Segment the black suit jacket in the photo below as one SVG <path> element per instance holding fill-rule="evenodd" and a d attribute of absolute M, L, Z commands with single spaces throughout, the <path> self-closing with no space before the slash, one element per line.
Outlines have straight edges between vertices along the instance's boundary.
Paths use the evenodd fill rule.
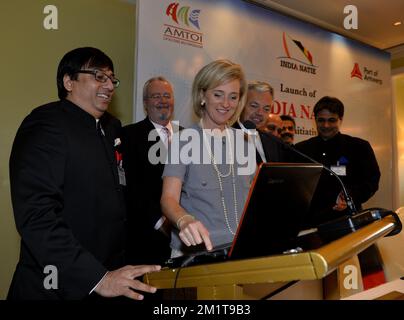
<path fill-rule="evenodd" d="M 162 216 L 160 205 L 160 201 L 162 189 L 162 175 L 164 168 L 164 163 L 160 163 L 154 164 L 149 161 L 148 154 L 151 147 L 156 143 L 160 143 L 163 151 L 166 151 L 163 143 L 157 134 L 157 141 L 148 141 L 149 133 L 156 128 L 147 117 L 145 119 L 137 123 L 125 126 L 123 129 L 123 161 L 127 178 L 127 191 L 126 195 L 128 210 L 128 241 L 127 245 L 128 259 L 128 263 L 134 264 L 139 263 L 156 263 L 161 264 L 170 257 L 170 238 L 159 231 L 154 229 L 155 224 Z"/>
<path fill-rule="evenodd" d="M 291 153 L 280 140 L 273 136 L 269 134 L 261 133 L 263 132 L 258 131 L 262 144 L 265 156 L 268 162 L 291 162 L 292 158 Z M 258 151 L 256 153 L 256 158 L 257 164 L 263 163 L 263 161 Z M 241 129 L 239 124 L 236 121 L 233 126 L 234 128 Z"/>
<path fill-rule="evenodd" d="M 21 249 L 20 258 L 11 284 L 8 299 L 85 299 L 107 271 L 123 266 L 124 261 L 125 211 L 123 192 L 118 180 L 117 165 L 114 154 L 114 140 L 119 137 L 120 122 L 106 112 L 100 120 L 106 136 L 102 137 L 97 133 L 95 119 L 76 105 L 66 100 L 62 100 L 39 107 L 24 119 L 16 135 L 10 158 L 10 177 L 12 201 L 17 229 L 21 236 Z M 50 265 L 57 267 L 58 289 L 44 289 L 44 267 Z"/>
<path fill-rule="evenodd" d="M 338 164 L 346 166 L 346 174 L 340 177 L 355 204 L 357 210 L 361 210 L 362 204 L 371 198 L 378 189 L 379 181 L 381 176 L 378 164 L 373 150 L 368 141 L 347 135 L 339 133 L 331 139 L 325 141 L 319 136 L 314 137 L 296 144 L 296 148 L 310 157 L 328 167 L 334 166 Z M 348 210 L 340 212 L 331 209 L 335 205 L 336 199 L 342 188 L 337 179 L 331 175 L 323 172 L 314 196 L 312 202 L 312 216 L 313 224 L 317 224 L 326 221 L 334 219 L 348 213 Z M 303 163 L 308 161 L 302 158 Z"/>

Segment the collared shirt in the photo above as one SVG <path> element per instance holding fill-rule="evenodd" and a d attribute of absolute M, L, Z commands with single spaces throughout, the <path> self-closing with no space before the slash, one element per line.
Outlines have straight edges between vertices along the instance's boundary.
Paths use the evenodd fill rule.
<path fill-rule="evenodd" d="M 161 139 L 167 148 L 168 148 L 168 138 L 169 138 L 163 128 L 165 127 L 166 128 L 169 130 L 171 137 L 173 134 L 173 130 L 172 126 L 171 121 L 165 126 L 163 126 L 159 124 L 154 122 L 149 118 L 150 122 L 153 124 L 157 131 Z M 162 216 L 156 223 L 154 226 L 154 228 L 155 230 L 159 230 L 162 226 L 166 219 L 165 216 Z"/>
<path fill-rule="evenodd" d="M 248 139 L 248 143 L 250 144 L 252 143 L 259 154 L 263 162 L 267 162 L 262 143 L 260 136 L 258 133 L 259 132 L 255 129 L 247 129 L 238 119 L 237 121 L 242 131 L 246 134 L 252 137 L 252 139 Z"/>
<path fill-rule="evenodd" d="M 149 118 L 150 122 L 153 124 L 157 131 L 161 139 L 167 148 L 168 146 L 168 137 L 165 131 L 164 127 L 168 129 L 171 137 L 173 134 L 173 130 L 172 126 L 171 121 L 165 126 L 163 126 L 159 124 L 154 122 Z"/>

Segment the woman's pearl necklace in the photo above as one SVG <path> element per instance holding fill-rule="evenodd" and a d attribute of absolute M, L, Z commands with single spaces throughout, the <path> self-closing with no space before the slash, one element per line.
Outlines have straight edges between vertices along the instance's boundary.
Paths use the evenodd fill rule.
<path fill-rule="evenodd" d="M 203 125 L 202 118 L 200 121 L 200 125 L 202 129 L 204 145 L 209 155 L 212 164 L 216 173 L 218 179 L 220 191 L 221 199 L 222 206 L 225 219 L 226 225 L 229 231 L 234 236 L 236 232 L 231 228 L 228 217 L 228 213 L 225 201 L 223 187 L 223 183 L 222 178 L 228 177 L 231 173 L 232 177 L 233 196 L 234 202 L 234 212 L 236 223 L 236 229 L 239 223 L 238 212 L 237 194 L 236 191 L 236 185 L 234 169 L 233 153 L 232 152 L 231 138 L 229 134 L 229 130 L 227 126 L 225 128 L 226 135 L 229 142 L 229 146 L 230 154 L 229 152 L 230 165 L 229 172 L 223 175 L 219 170 L 214 156 L 212 153 L 211 148 Z"/>

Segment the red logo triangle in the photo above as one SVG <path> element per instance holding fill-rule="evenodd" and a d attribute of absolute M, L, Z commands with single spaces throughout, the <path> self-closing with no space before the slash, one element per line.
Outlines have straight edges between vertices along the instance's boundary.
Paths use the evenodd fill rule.
<path fill-rule="evenodd" d="M 357 63 L 355 63 L 353 68 L 351 72 L 351 78 L 356 77 L 362 80 L 362 74 L 360 70 L 359 64 Z"/>

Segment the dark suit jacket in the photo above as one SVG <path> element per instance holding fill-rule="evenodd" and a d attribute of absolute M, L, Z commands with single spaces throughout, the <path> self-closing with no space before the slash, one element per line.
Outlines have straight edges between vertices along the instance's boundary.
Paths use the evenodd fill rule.
<path fill-rule="evenodd" d="M 269 134 L 261 133 L 263 132 L 258 131 L 263 147 L 264 153 L 268 162 L 290 162 L 292 159 L 290 152 L 280 140 L 274 137 Z M 256 155 L 257 164 L 263 163 L 263 161 L 260 155 L 257 150 Z M 240 129 L 240 125 L 236 121 L 233 126 L 235 128 Z"/>
<path fill-rule="evenodd" d="M 378 189 L 380 177 L 380 170 L 373 150 L 368 141 L 347 135 L 339 133 L 336 136 L 326 141 L 318 136 L 309 139 L 296 144 L 296 148 L 310 157 L 328 167 L 334 166 L 338 164 L 346 166 L 346 175 L 340 177 L 355 204 L 357 210 L 361 210 L 362 204 L 371 198 Z M 317 224 L 326 221 L 334 219 L 348 213 L 348 210 L 340 212 L 331 209 L 335 205 L 336 199 L 342 188 L 340 184 L 336 178 L 329 174 L 323 173 L 320 180 L 312 201 L 312 214 L 313 224 Z M 302 159 L 302 162 L 307 162 L 307 160 Z"/>
<path fill-rule="evenodd" d="M 18 131 L 13 146 L 10 159 L 10 176 L 12 201 L 17 229 L 21 236 L 21 249 L 20 258 L 11 284 L 8 299 L 85 299 L 107 271 L 123 266 L 124 261 L 125 211 L 123 192 L 119 182 L 113 144 L 119 133 L 121 123 L 106 112 L 100 120 L 105 133 L 105 138 L 98 135 L 94 118 L 77 106 L 66 100 L 43 105 L 35 110 L 25 118 Z M 46 275 L 43 268 L 50 264 L 57 268 L 58 289 L 45 289 L 43 284 Z"/>
<path fill-rule="evenodd" d="M 156 128 L 147 117 L 145 119 L 137 123 L 125 126 L 123 129 L 123 161 L 127 178 L 128 231 L 128 243 L 127 247 L 128 257 L 128 263 L 134 264 L 139 263 L 156 263 L 161 264 L 170 257 L 170 238 L 159 231 L 154 229 L 155 224 L 162 216 L 160 205 L 160 201 L 162 189 L 162 175 L 164 168 L 164 163 L 153 164 L 149 161 L 148 154 L 151 147 L 156 143 L 160 142 L 163 150 L 165 149 L 164 145 L 157 134 L 157 141 L 148 141 L 149 133 Z"/>

